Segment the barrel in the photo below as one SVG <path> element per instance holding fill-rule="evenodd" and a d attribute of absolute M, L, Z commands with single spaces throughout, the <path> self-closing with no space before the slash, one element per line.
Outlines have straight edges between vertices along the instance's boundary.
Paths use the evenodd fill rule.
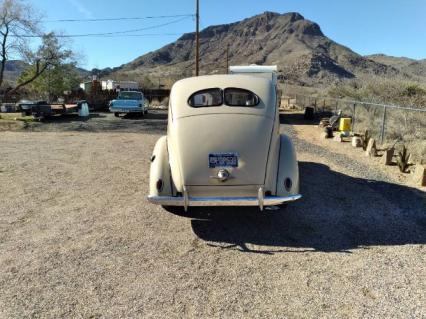
<path fill-rule="evenodd" d="M 340 120 L 339 131 L 347 131 L 345 132 L 351 131 L 351 118 L 341 118 Z"/>

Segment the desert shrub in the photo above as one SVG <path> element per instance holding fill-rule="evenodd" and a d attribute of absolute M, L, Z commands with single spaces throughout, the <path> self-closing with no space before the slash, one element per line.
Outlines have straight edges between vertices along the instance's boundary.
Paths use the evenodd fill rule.
<path fill-rule="evenodd" d="M 342 98 L 351 99 L 359 101 L 380 103 L 393 104 L 404 106 L 426 107 L 426 87 L 419 83 L 408 82 L 403 80 L 393 79 L 387 79 L 371 76 L 372 77 L 341 82 L 336 84 L 329 88 L 328 95 L 337 98 Z"/>
<path fill-rule="evenodd" d="M 404 173 L 406 172 L 409 165 L 409 161 L 410 155 L 407 150 L 407 149 L 404 144 L 402 147 L 402 150 L 398 152 L 397 158 L 397 162 L 399 169 L 402 173 Z"/>

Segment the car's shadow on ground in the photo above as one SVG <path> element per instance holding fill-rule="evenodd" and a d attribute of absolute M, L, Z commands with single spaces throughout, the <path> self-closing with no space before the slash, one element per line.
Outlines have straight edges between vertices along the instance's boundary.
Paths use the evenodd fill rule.
<path fill-rule="evenodd" d="M 425 193 L 415 189 L 385 182 L 376 182 L 352 177 L 332 171 L 325 165 L 309 162 L 300 162 L 301 190 L 304 198 L 298 202 L 292 203 L 285 210 L 261 212 L 256 208 L 191 208 L 191 223 L 194 233 L 201 239 L 207 241 L 209 245 L 248 252 L 272 254 L 278 252 L 311 250 L 326 252 L 348 252 L 353 249 L 366 249 L 370 246 L 385 245 L 426 244 L 426 198 Z"/>

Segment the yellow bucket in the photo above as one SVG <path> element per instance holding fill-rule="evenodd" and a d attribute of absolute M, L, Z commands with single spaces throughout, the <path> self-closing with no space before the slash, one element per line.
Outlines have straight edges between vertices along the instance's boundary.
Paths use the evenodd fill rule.
<path fill-rule="evenodd" d="M 339 131 L 351 131 L 351 118 L 341 118 L 340 120 Z"/>

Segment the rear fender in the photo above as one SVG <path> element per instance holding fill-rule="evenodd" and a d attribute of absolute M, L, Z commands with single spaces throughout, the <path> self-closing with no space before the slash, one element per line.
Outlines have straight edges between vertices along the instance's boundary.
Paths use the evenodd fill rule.
<path fill-rule="evenodd" d="M 156 143 L 151 159 L 150 175 L 149 196 L 172 196 L 172 181 L 170 171 L 169 159 L 167 147 L 167 136 L 162 136 Z"/>
<path fill-rule="evenodd" d="M 283 196 L 294 195 L 299 194 L 299 173 L 298 164 L 295 151 L 294 146 L 291 140 L 288 136 L 282 134 L 280 137 L 280 144 L 279 165 L 277 181 L 277 196 Z M 291 188 L 286 189 L 285 183 L 286 179 L 291 179 Z"/>

